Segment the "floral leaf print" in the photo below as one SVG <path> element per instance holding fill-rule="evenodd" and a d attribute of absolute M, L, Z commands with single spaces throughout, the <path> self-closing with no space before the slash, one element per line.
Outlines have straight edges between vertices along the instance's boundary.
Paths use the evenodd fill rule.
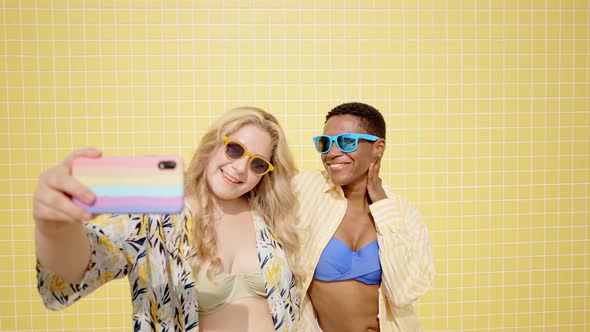
<path fill-rule="evenodd" d="M 146 293 L 146 288 L 144 287 L 140 287 L 138 283 L 139 283 L 139 279 L 136 279 L 132 287 L 132 301 L 135 301 L 138 297 L 139 296 Z"/>

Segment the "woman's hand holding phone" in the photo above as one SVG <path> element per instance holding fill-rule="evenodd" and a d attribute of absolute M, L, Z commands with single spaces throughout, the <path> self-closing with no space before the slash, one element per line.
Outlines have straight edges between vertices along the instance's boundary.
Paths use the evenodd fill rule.
<path fill-rule="evenodd" d="M 75 204 L 71 199 L 75 199 L 92 204 L 96 197 L 89 188 L 85 186 L 72 176 L 72 168 L 74 160 L 81 157 L 88 158 L 101 158 L 101 152 L 95 149 L 88 148 L 75 151 L 68 156 L 64 161 L 42 173 L 35 191 L 33 201 L 33 214 L 35 221 L 35 243 L 37 256 L 39 263 L 68 282 L 76 283 L 80 281 L 84 275 L 90 258 L 90 245 L 84 229 L 83 223 L 93 218 L 92 214 Z"/>
<path fill-rule="evenodd" d="M 184 172 L 182 160 L 179 156 L 123 156 L 103 157 L 100 151 L 89 148 L 75 151 L 59 164 L 41 174 L 33 201 L 33 215 L 37 224 L 50 225 L 54 228 L 60 225 L 85 222 L 92 219 L 93 215 L 105 213 L 180 213 L 184 206 L 184 189 L 183 176 Z"/>
<path fill-rule="evenodd" d="M 81 223 L 89 220 L 93 218 L 92 214 L 88 212 L 73 202 L 71 198 L 90 204 L 94 203 L 95 197 L 93 192 L 86 186 L 79 182 L 76 178 L 72 176 L 72 167 L 75 160 L 80 157 L 91 158 L 100 158 L 102 154 L 99 150 L 89 148 L 74 151 L 63 161 L 57 165 L 41 174 L 38 184 L 33 197 L 33 216 L 38 226 L 46 225 L 57 226 L 61 224 Z"/>

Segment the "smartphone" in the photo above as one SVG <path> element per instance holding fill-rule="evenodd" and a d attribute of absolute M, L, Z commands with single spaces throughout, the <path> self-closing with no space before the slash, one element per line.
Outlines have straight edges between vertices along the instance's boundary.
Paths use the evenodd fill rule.
<path fill-rule="evenodd" d="M 88 205 L 75 199 L 75 203 L 81 206 L 90 213 L 95 214 L 111 213 L 116 214 L 134 214 L 155 213 L 172 214 L 181 212 L 184 206 L 184 188 L 183 177 L 184 171 L 182 159 L 178 156 L 118 156 L 104 157 L 98 158 L 79 157 L 73 160 L 72 173 L 75 178 L 93 191 L 96 196 L 95 203 Z"/>

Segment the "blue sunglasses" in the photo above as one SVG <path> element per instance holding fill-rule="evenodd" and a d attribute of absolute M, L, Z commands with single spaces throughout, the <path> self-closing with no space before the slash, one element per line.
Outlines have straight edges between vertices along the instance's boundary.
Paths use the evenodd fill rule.
<path fill-rule="evenodd" d="M 361 139 L 367 140 L 373 142 L 379 140 L 379 137 L 372 135 L 367 134 L 349 133 L 344 133 L 334 136 L 327 135 L 323 135 L 315 136 L 313 139 L 316 149 L 320 154 L 324 154 L 330 151 L 333 142 L 336 142 L 336 146 L 344 153 L 348 153 L 356 151 L 358 147 L 358 140 Z"/>

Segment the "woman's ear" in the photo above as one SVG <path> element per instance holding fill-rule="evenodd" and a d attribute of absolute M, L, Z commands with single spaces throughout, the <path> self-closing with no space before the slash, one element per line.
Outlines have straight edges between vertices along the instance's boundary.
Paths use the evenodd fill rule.
<path fill-rule="evenodd" d="M 374 147 L 374 151 L 375 157 L 379 157 L 379 158 L 383 156 L 385 151 L 386 145 L 385 139 L 382 138 L 375 142 Z"/>

